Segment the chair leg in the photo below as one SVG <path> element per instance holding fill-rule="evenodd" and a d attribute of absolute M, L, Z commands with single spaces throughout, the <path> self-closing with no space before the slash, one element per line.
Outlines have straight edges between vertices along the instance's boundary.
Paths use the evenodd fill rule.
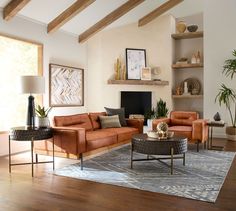
<path fill-rule="evenodd" d="M 80 165 L 82 171 L 83 169 L 83 157 L 82 153 L 81 153 L 77 155 L 77 159 L 80 159 Z"/>
<path fill-rule="evenodd" d="M 198 139 L 197 141 L 197 152 L 199 152 L 199 145 L 200 141 Z"/>
<path fill-rule="evenodd" d="M 83 156 L 81 152 L 80 156 L 80 160 L 81 170 L 83 170 Z"/>

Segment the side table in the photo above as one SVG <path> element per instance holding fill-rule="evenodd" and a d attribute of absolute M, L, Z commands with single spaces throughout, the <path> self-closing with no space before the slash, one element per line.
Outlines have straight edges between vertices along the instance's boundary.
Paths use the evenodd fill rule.
<path fill-rule="evenodd" d="M 12 166 L 21 165 L 25 165 L 30 164 L 32 169 L 32 178 L 34 175 L 34 164 L 51 163 L 53 164 L 53 171 L 55 167 L 54 154 L 54 142 L 52 128 L 40 128 L 28 129 L 25 127 L 15 127 L 10 129 L 9 138 L 9 173 L 11 173 L 11 168 Z M 31 143 L 31 162 L 25 163 L 12 163 L 11 160 L 11 141 L 30 141 Z M 53 160 L 51 161 L 38 162 L 37 156 L 36 158 L 36 162 L 34 162 L 33 154 L 34 142 L 34 141 L 38 141 L 48 139 L 51 138 L 52 138 L 53 144 Z"/>
<path fill-rule="evenodd" d="M 208 131 L 208 140 L 207 149 L 210 150 L 223 150 L 223 147 L 221 146 L 217 146 L 213 145 L 215 146 L 212 145 L 213 133 L 213 128 L 216 127 L 224 127 L 225 125 L 225 123 L 221 121 L 210 121 L 206 124 L 209 126 Z"/>

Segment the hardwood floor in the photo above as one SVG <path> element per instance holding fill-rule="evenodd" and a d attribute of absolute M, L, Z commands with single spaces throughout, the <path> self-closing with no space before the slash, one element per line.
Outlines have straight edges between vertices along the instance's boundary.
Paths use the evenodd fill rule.
<path fill-rule="evenodd" d="M 218 210 L 236 210 L 236 158 L 233 163 L 218 197 L 216 203 L 201 202 L 194 200 L 162 194 L 109 185 L 63 177 L 52 175 L 52 164 L 45 164 L 38 165 L 35 169 L 35 177 L 31 179 L 31 170 L 30 166 L 17 166 L 12 168 L 12 175 L 8 173 L 8 157 L 0 157 L 0 210 L 8 211 L 9 210 L 75 210 L 88 211 L 113 210 L 130 210 L 134 211 L 139 210 L 184 210 L 188 211 L 193 210 L 203 211 Z M 225 145 L 225 150 L 230 151 L 236 151 L 236 142 L 220 140 L 214 140 L 214 144 Z M 75 160 L 56 158 L 56 168 L 78 162 Z M 12 158 L 16 162 L 28 161 L 31 158 L 28 152 L 23 154 L 16 155 Z M 50 157 L 41 157 L 40 155 L 39 159 L 43 158 L 47 159 Z"/>

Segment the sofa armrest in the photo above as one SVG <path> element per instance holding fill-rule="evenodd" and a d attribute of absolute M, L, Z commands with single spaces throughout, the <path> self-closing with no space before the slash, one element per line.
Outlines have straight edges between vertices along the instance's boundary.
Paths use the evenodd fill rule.
<path fill-rule="evenodd" d="M 152 129 L 155 130 L 156 130 L 157 125 L 161 122 L 166 122 L 169 126 L 170 122 L 170 118 L 161 118 L 157 119 L 154 119 L 152 122 Z"/>
<path fill-rule="evenodd" d="M 127 126 L 129 127 L 133 127 L 138 129 L 139 131 L 139 133 L 143 133 L 143 122 L 145 122 L 141 119 L 126 119 Z"/>
<path fill-rule="evenodd" d="M 68 153 L 71 153 L 77 155 L 86 151 L 86 139 L 85 137 L 86 133 L 85 128 L 64 127 L 63 127 L 53 127 L 53 133 L 54 143 L 60 143 L 61 145 L 62 150 Z"/>
<path fill-rule="evenodd" d="M 208 120 L 204 119 L 198 119 L 194 121 L 193 120 L 192 127 L 192 140 L 197 140 L 203 142 L 207 141 L 208 137 L 208 126 L 207 124 Z"/>

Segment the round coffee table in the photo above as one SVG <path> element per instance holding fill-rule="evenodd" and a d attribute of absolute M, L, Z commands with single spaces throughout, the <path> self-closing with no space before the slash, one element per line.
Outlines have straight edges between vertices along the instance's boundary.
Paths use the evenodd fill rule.
<path fill-rule="evenodd" d="M 131 149 L 131 168 L 133 168 L 133 162 L 136 161 L 144 161 L 157 160 L 165 164 L 167 163 L 162 162 L 162 160 L 169 159 L 171 160 L 171 174 L 173 174 L 173 160 L 176 159 L 183 159 L 183 165 L 185 165 L 185 154 L 187 151 L 187 137 L 175 136 L 174 137 L 162 140 L 157 139 L 148 137 L 147 134 L 136 134 L 132 136 Z M 147 155 L 147 159 L 133 159 L 133 152 L 136 152 Z M 165 155 L 165 157 L 155 157 L 152 155 Z M 178 156 L 173 156 L 175 155 L 180 155 Z"/>

